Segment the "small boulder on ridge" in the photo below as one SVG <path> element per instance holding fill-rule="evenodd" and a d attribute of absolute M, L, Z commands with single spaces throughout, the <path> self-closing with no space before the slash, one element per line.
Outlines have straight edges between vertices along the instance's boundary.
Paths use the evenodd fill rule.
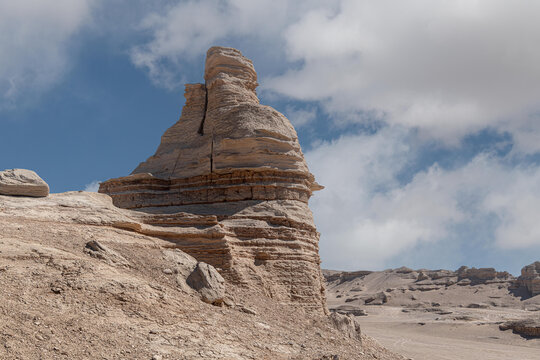
<path fill-rule="evenodd" d="M 49 193 L 49 185 L 33 171 L 24 169 L 7 169 L 9 170 L 0 171 L 0 195 L 18 196 L 41 197 L 46 197 Z"/>

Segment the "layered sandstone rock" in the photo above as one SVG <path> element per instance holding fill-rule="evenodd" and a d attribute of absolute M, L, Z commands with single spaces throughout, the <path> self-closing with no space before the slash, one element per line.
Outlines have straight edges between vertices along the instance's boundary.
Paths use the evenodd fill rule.
<path fill-rule="evenodd" d="M 529 291 L 532 296 L 540 295 L 540 261 L 537 261 L 532 264 L 526 266 L 522 268 L 521 272 L 521 276 L 517 280 L 519 286 L 525 287 Z"/>
<path fill-rule="evenodd" d="M 458 281 L 469 280 L 469 284 L 473 285 L 485 283 L 501 282 L 505 282 L 509 280 L 509 279 L 513 279 L 512 275 L 505 271 L 501 272 L 496 271 L 494 268 L 469 268 L 465 266 L 461 266 L 457 271 Z"/>
<path fill-rule="evenodd" d="M 0 195 L 24 196 L 37 197 L 46 197 L 49 193 L 49 187 L 47 183 L 33 171 L 24 169 L 10 169 L 8 170 L 0 171 Z"/>
<path fill-rule="evenodd" d="M 146 224 L 154 229 L 162 228 L 160 236 L 169 240 L 199 260 L 216 266 L 228 280 L 248 286 L 256 286 L 272 297 L 325 311 L 324 288 L 319 265 L 318 236 L 307 201 L 314 191 L 321 189 L 307 167 L 293 126 L 283 115 L 270 107 L 260 105 L 256 94 L 257 76 L 252 63 L 237 50 L 229 48 L 213 47 L 208 51 L 205 69 L 205 84 L 187 84 L 185 93 L 186 101 L 180 120 L 166 131 L 155 154 L 136 168 L 130 176 L 109 180 L 101 184 L 99 191 L 110 195 L 116 206 L 148 213 Z M 187 236 L 185 229 L 197 229 L 197 235 Z"/>
<path fill-rule="evenodd" d="M 506 322 L 500 325 L 499 328 L 504 331 L 511 329 L 514 332 L 522 335 L 528 337 L 540 337 L 540 318 L 536 319 L 532 319 L 512 321 Z"/>

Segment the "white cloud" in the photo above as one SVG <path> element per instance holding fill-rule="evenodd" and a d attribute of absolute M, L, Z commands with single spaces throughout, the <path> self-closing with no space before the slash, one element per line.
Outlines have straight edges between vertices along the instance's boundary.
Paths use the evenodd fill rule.
<path fill-rule="evenodd" d="M 67 49 L 69 39 L 76 33 L 89 17 L 92 0 L 73 1 L 69 0 L 60 0 L 52 2 L 44 0 L 29 0 L 27 1 L 0 1 L 0 107 L 13 107 L 22 96 L 28 92 L 37 92 L 46 89 L 56 82 L 66 71 L 69 67 Z"/>
<path fill-rule="evenodd" d="M 210 45 L 236 43 L 258 44 L 257 50 L 290 63 L 281 67 L 288 70 L 280 76 L 266 78 L 261 81 L 264 90 L 269 90 L 298 99 L 323 102 L 327 111 L 334 114 L 337 122 L 357 121 L 363 118 L 347 116 L 352 112 L 370 112 L 383 117 L 388 123 L 417 128 L 424 137 L 441 139 L 451 145 L 457 145 L 464 136 L 488 127 L 513 134 L 519 151 L 532 152 L 540 150 L 540 122 L 537 115 L 540 110 L 540 66 L 540 49 L 537 45 L 540 38 L 540 24 L 536 16 L 540 11 L 540 3 L 530 0 L 517 0 L 510 5 L 505 0 L 411 0 L 406 2 L 392 0 L 370 1 L 366 0 L 292 1 L 205 0 L 180 2 L 148 15 L 141 24 L 142 29 L 151 35 L 151 41 L 132 48 L 131 57 L 137 66 L 147 69 L 152 79 L 162 86 L 175 87 L 181 84 L 182 62 L 203 54 Z"/>
<path fill-rule="evenodd" d="M 133 47 L 131 51 L 131 59 L 136 66 L 146 69 L 150 77 L 157 85 L 172 88 L 182 85 L 182 63 L 204 54 L 209 47 L 215 45 L 230 46 L 232 41 L 248 43 L 268 56 L 261 56 L 282 62 L 284 58 L 282 53 L 284 45 L 283 30 L 290 24 L 295 22 L 312 7 L 321 4 L 337 4 L 337 1 L 311 0 L 290 1 L 286 0 L 263 0 L 259 1 L 243 0 L 204 0 L 178 2 L 171 6 L 164 6 L 165 11 L 157 11 L 147 15 L 140 24 L 141 29 L 152 35 L 152 39 L 146 43 Z"/>
<path fill-rule="evenodd" d="M 84 191 L 91 192 L 98 192 L 100 183 L 100 181 L 95 180 L 97 181 L 92 181 L 92 182 L 86 185 L 85 186 Z"/>
<path fill-rule="evenodd" d="M 418 154 L 407 145 L 411 140 L 408 133 L 396 128 L 387 128 L 374 135 L 347 136 L 330 143 L 324 143 L 306 154 L 311 169 L 320 184 L 327 186 L 323 191 L 316 193 L 310 202 L 321 237 L 321 252 L 325 267 L 354 269 L 363 268 L 384 268 L 395 256 L 414 250 L 418 245 L 446 241 L 456 241 L 454 236 L 457 226 L 470 224 L 473 228 L 493 230 L 493 234 L 468 233 L 466 238 L 458 239 L 462 244 L 476 242 L 480 238 L 490 238 L 489 249 L 524 249 L 540 245 L 540 226 L 536 218 L 540 210 L 540 169 L 536 167 L 509 167 L 499 158 L 483 153 L 462 166 L 449 170 L 434 164 L 424 171 L 419 171 L 406 185 L 399 181 L 399 175 L 413 162 Z"/>
<path fill-rule="evenodd" d="M 540 121 L 528 115 L 540 111 L 540 69 L 537 65 L 540 61 L 540 48 L 536 45 L 540 37 L 540 25 L 536 15 L 540 10 L 540 3 L 532 1 L 515 1 L 511 6 L 505 1 L 494 0 L 474 1 L 449 1 L 415 0 L 404 2 L 387 0 L 379 1 L 342 0 L 338 11 L 324 7 L 316 7 L 309 11 L 297 22 L 290 24 L 284 33 L 289 61 L 301 61 L 302 65 L 266 82 L 266 88 L 300 99 L 325 101 L 328 111 L 340 114 L 352 111 L 377 110 L 385 114 L 389 123 L 419 128 L 425 136 L 438 138 L 454 145 L 466 134 L 491 126 L 515 134 L 518 141 L 527 133 L 524 128 L 540 134 Z M 540 151 L 540 142 L 525 141 L 523 151 Z"/>
<path fill-rule="evenodd" d="M 287 117 L 296 128 L 300 128 L 310 123 L 315 120 L 317 115 L 317 111 L 315 107 L 300 108 L 295 106 L 286 106 L 285 113 Z"/>
<path fill-rule="evenodd" d="M 316 102 L 314 109 L 327 112 L 336 124 L 379 121 L 388 125 L 375 134 L 348 135 L 332 142 L 324 142 L 306 153 L 311 169 L 326 188 L 312 198 L 311 204 L 322 236 L 321 250 L 326 266 L 357 268 L 381 267 L 393 257 L 423 245 L 445 241 L 457 235 L 456 228 L 464 225 L 471 229 L 461 241 L 475 241 L 473 231 L 489 231 L 478 238 L 492 240 L 486 247 L 501 249 L 527 248 L 540 245 L 540 230 L 534 215 L 540 211 L 539 166 L 520 166 L 520 155 L 540 152 L 540 46 L 539 3 L 531 0 L 516 0 L 511 4 L 503 0 L 411 0 L 406 2 L 393 0 L 275 1 L 206 0 L 176 3 L 165 10 L 148 15 L 141 26 L 150 36 L 150 41 L 131 49 L 132 62 L 148 71 L 153 81 L 164 86 L 177 87 L 183 64 L 201 56 L 209 46 L 246 43 L 263 52 L 262 58 L 280 59 L 281 76 L 262 73 L 262 90 L 304 101 Z M 405 184 L 399 175 L 419 161 L 417 144 L 444 143 L 459 154 L 463 138 L 487 128 L 496 133 L 509 133 L 512 138 L 512 161 L 484 153 L 452 170 L 435 164 L 416 174 Z M 318 112 L 293 106 L 284 110 L 298 127 L 309 125 Z"/>

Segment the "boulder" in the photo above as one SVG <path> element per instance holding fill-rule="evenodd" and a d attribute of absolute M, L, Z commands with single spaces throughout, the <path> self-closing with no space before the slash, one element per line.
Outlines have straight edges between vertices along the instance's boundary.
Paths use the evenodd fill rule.
<path fill-rule="evenodd" d="M 46 197 L 49 193 L 49 185 L 33 171 L 24 169 L 8 169 L 0 172 L 0 195 L 20 196 L 37 197 Z"/>
<path fill-rule="evenodd" d="M 530 337 L 540 337 L 540 319 L 527 319 L 523 320 L 511 321 L 501 324 L 498 329 L 505 331 L 511 329 L 515 333 L 525 336 Z"/>
<path fill-rule="evenodd" d="M 223 303 L 225 295 L 225 288 L 224 284 L 225 282 L 223 278 L 215 268 L 208 264 L 201 262 L 199 262 L 191 274 L 186 279 L 187 284 L 200 293 L 202 300 L 210 304 L 219 305 Z"/>
<path fill-rule="evenodd" d="M 337 312 L 332 312 L 329 316 L 332 326 L 341 332 L 346 336 L 352 339 L 357 339 L 355 340 L 361 341 L 361 330 L 360 325 L 355 319 L 352 315 L 346 314 L 341 314 Z"/>
<path fill-rule="evenodd" d="M 521 276 L 516 280 L 520 287 L 525 287 L 531 295 L 531 296 L 535 296 L 540 294 L 540 260 L 533 263 L 522 268 L 521 272 Z"/>

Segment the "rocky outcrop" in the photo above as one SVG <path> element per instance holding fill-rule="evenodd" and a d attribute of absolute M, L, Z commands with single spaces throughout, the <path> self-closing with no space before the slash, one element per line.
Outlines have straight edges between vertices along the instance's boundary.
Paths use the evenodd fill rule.
<path fill-rule="evenodd" d="M 186 280 L 200 262 L 175 247 L 163 234 L 183 233 L 186 238 L 207 236 L 214 228 L 196 225 L 189 227 L 163 226 L 173 220 L 169 218 L 156 218 L 149 214 L 115 207 L 110 197 L 103 194 L 76 191 L 37 198 L 0 195 L 0 359 L 104 359 L 317 359 L 321 358 L 398 360 L 402 358 L 382 348 L 374 340 L 362 335 L 363 345 L 335 329 L 329 317 L 315 311 L 305 311 L 297 306 L 284 306 L 281 301 L 260 294 L 260 290 L 238 286 L 226 281 L 224 307 L 216 307 L 199 300 L 203 295 L 187 285 Z M 175 220 L 199 224 L 214 221 L 215 217 L 183 215 Z M 151 220 L 161 226 L 150 225 Z"/>
<path fill-rule="evenodd" d="M 532 296 L 540 295 L 540 261 L 537 261 L 532 264 L 523 267 L 521 271 L 521 276 L 517 280 L 518 285 L 526 288 Z"/>
<path fill-rule="evenodd" d="M 330 319 L 332 324 L 335 328 L 340 331 L 349 338 L 354 339 L 361 341 L 361 329 L 359 324 L 353 316 L 348 314 L 343 314 L 336 312 L 332 312 L 330 315 Z"/>
<path fill-rule="evenodd" d="M 458 281 L 469 280 L 469 284 L 473 285 L 485 283 L 502 282 L 508 281 L 509 279 L 513 279 L 512 275 L 506 271 L 500 272 L 497 271 L 493 268 L 469 268 L 465 266 L 461 266 L 456 272 L 458 277 Z"/>
<path fill-rule="evenodd" d="M 210 304 L 219 305 L 224 302 L 225 292 L 224 280 L 214 267 L 203 262 L 199 262 L 191 274 L 186 279 L 187 284 L 200 293 L 202 300 Z"/>
<path fill-rule="evenodd" d="M 540 319 L 529 319 L 527 320 L 521 320 L 505 322 L 499 326 L 499 329 L 504 331 L 512 329 L 516 333 L 528 337 L 540 337 Z"/>
<path fill-rule="evenodd" d="M 10 169 L 8 170 L 0 171 L 0 195 L 20 196 L 39 197 L 46 197 L 49 193 L 49 185 L 33 171 L 24 169 Z"/>
<path fill-rule="evenodd" d="M 99 191 L 110 195 L 116 206 L 148 213 L 144 231 L 150 231 L 156 236 L 168 239 L 181 249 L 199 260 L 215 266 L 227 280 L 247 286 L 261 288 L 266 295 L 287 302 L 325 311 L 324 286 L 319 264 L 318 235 L 307 203 L 313 191 L 321 189 L 306 166 L 293 125 L 282 115 L 271 107 L 260 105 L 256 94 L 257 76 L 252 63 L 237 50 L 229 48 L 213 47 L 207 53 L 204 84 L 187 84 L 185 94 L 186 102 L 179 121 L 166 131 L 155 154 L 139 165 L 130 176 L 108 180 L 101 184 Z"/>

